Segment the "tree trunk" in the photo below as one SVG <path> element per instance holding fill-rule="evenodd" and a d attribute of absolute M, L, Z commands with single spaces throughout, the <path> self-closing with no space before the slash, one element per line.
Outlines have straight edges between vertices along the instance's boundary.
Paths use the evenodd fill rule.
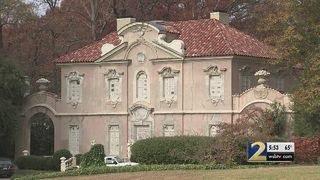
<path fill-rule="evenodd" d="M 91 9 L 91 13 L 90 17 L 91 21 L 91 30 L 92 38 L 93 40 L 97 40 L 96 22 L 97 18 L 97 4 L 98 6 L 97 2 L 98 4 L 97 0 L 91 0 L 90 3 Z"/>

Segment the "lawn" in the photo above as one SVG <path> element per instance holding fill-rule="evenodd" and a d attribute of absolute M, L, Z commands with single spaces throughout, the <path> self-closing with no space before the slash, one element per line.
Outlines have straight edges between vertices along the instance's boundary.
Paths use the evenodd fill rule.
<path fill-rule="evenodd" d="M 172 180 L 177 179 L 181 180 L 206 179 L 266 179 L 286 179 L 290 180 L 295 179 L 320 179 L 320 166 L 288 166 L 284 167 L 263 167 L 259 168 L 239 169 L 212 170 L 190 170 L 168 171 L 156 171 L 142 172 L 120 173 L 115 173 L 100 175 L 85 176 L 67 177 L 61 177 L 57 179 L 79 179 L 83 180 L 96 179 L 119 179 L 128 180 L 135 179 L 133 180 L 142 179 L 165 179 Z"/>
<path fill-rule="evenodd" d="M 33 170 L 17 170 L 13 176 L 12 179 L 23 177 L 29 175 L 35 175 L 43 173 L 48 173 L 51 171 L 47 171 Z"/>

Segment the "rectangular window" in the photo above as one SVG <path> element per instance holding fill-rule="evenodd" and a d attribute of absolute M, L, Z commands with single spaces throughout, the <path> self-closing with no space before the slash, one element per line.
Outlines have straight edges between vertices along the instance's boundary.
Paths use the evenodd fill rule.
<path fill-rule="evenodd" d="M 276 80 L 276 87 L 278 91 L 284 91 L 284 78 L 280 77 L 279 76 Z"/>
<path fill-rule="evenodd" d="M 240 81 L 241 89 L 242 92 L 252 87 L 252 80 L 251 78 L 253 77 L 246 75 L 242 75 L 241 78 L 241 83 Z"/>
<path fill-rule="evenodd" d="M 120 92 L 119 87 L 119 79 L 117 78 L 113 78 L 115 79 L 109 79 L 109 98 L 111 101 L 115 101 L 118 100 L 118 99 L 120 95 L 119 90 Z"/>
<path fill-rule="evenodd" d="M 70 91 L 69 100 L 75 101 L 79 101 L 80 97 L 80 81 L 76 80 L 72 80 L 71 82 L 70 80 Z"/>
<path fill-rule="evenodd" d="M 223 80 L 222 76 L 220 75 L 212 75 L 211 77 L 210 75 L 209 89 L 210 93 L 210 97 L 218 98 L 222 97 L 224 93 Z"/>
<path fill-rule="evenodd" d="M 171 98 L 176 95 L 175 88 L 175 81 L 174 77 L 164 77 L 163 80 L 163 96 L 166 98 Z"/>

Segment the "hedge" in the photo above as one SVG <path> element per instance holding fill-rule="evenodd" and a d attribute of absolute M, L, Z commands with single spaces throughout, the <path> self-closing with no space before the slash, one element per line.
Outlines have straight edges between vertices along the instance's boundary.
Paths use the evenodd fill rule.
<path fill-rule="evenodd" d="M 59 150 L 54 153 L 53 157 L 36 156 L 32 155 L 28 156 L 21 156 L 16 159 L 15 162 L 19 169 L 39 170 L 52 170 L 59 171 L 61 162 L 60 159 L 61 157 L 65 157 L 67 159 L 71 157 L 72 156 L 70 152 L 68 150 L 64 149 L 60 150 Z"/>
<path fill-rule="evenodd" d="M 140 140 L 133 144 L 131 150 L 132 154 L 131 157 L 131 161 L 136 162 L 143 164 L 190 164 L 209 163 L 214 162 L 213 158 L 216 153 L 213 148 L 215 140 L 213 137 L 197 136 L 176 136 L 174 137 L 157 137 Z"/>
<path fill-rule="evenodd" d="M 23 156 L 19 157 L 15 160 L 15 164 L 17 165 L 19 169 L 23 169 L 38 170 L 53 170 L 53 161 L 52 157 L 48 157 L 36 156 L 30 155 L 32 156 Z"/>

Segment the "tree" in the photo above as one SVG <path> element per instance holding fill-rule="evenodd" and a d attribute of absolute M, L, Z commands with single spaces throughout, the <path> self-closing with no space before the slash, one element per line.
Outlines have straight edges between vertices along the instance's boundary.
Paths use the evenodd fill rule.
<path fill-rule="evenodd" d="M 20 23 L 30 16 L 32 14 L 32 10 L 31 6 L 28 5 L 23 2 L 24 1 L 18 0 L 1 0 L 0 3 L 0 51 L 3 47 L 3 30 L 5 25 Z"/>
<path fill-rule="evenodd" d="M 19 117 L 19 109 L 22 103 L 24 92 L 25 86 L 25 82 L 21 72 L 10 62 L 6 60 L 2 57 L 0 57 L 0 141 L 2 145 L 0 147 L 0 156 L 7 156 L 12 157 L 14 154 L 14 143 L 15 133 Z"/>
<path fill-rule="evenodd" d="M 224 160 L 228 163 L 235 163 L 242 164 L 246 162 L 246 147 L 248 142 L 262 141 L 262 142 L 286 140 L 289 137 L 285 135 L 289 133 L 287 127 L 287 116 L 285 111 L 285 107 L 277 103 L 273 103 L 269 108 L 265 110 L 261 108 L 254 106 L 250 106 L 245 109 L 241 114 L 240 118 L 236 119 L 232 124 L 228 123 L 221 123 L 217 125 L 219 133 L 216 137 L 217 142 L 218 146 L 216 147 L 218 151 L 216 152 L 225 152 L 217 158 L 222 158 L 218 161 Z"/>

